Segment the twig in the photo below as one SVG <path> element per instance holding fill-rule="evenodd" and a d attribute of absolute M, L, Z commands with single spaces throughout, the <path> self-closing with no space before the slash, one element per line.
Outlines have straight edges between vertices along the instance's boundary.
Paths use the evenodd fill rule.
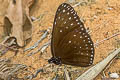
<path fill-rule="evenodd" d="M 69 74 L 66 68 L 65 66 L 64 71 L 65 80 L 71 80 L 69 76 Z"/>
<path fill-rule="evenodd" d="M 43 48 L 41 50 L 42 54 L 51 43 L 51 40 L 47 42 L 45 46 L 43 46 Z"/>
<path fill-rule="evenodd" d="M 34 54 L 35 54 L 40 51 L 41 52 L 42 52 L 50 45 L 51 41 L 50 39 L 49 41 L 42 45 L 37 51 L 33 52 L 32 52 L 26 56 L 30 56 Z"/>
<path fill-rule="evenodd" d="M 109 22 L 107 21 L 103 21 L 102 24 L 99 24 L 95 26 L 97 27 L 92 30 L 95 32 L 99 29 L 100 29 L 100 26 L 103 25 L 107 24 Z M 90 34 L 92 32 L 91 30 Z"/>
<path fill-rule="evenodd" d="M 34 19 L 33 22 L 36 22 L 42 19 L 43 17 L 47 12 L 45 12 L 45 13 L 40 15 L 39 18 Z M 31 18 L 32 20 L 32 17 Z"/>
<path fill-rule="evenodd" d="M 118 35 L 120 35 L 119 31 L 118 33 L 114 34 L 111 36 L 100 41 L 95 43 L 94 46 L 94 47 L 98 47 L 97 46 L 105 41 L 110 39 Z"/>
<path fill-rule="evenodd" d="M 89 69 L 75 80 L 89 80 L 87 79 L 92 80 L 102 71 L 104 70 L 102 69 L 106 69 L 105 68 L 111 61 L 111 60 L 115 58 L 117 54 L 118 55 L 120 52 L 120 48 L 117 49 L 110 54 L 110 55 L 100 62 Z"/>
<path fill-rule="evenodd" d="M 53 80 L 58 80 L 58 75 L 57 73 L 54 79 L 53 77 Z"/>
<path fill-rule="evenodd" d="M 44 34 L 41 36 L 40 40 L 37 41 L 34 45 L 30 47 L 25 49 L 24 52 L 30 50 L 31 50 L 37 47 L 41 41 L 45 39 L 47 36 L 49 32 L 48 31 L 47 29 Z"/>
<path fill-rule="evenodd" d="M 30 75 L 23 77 L 26 79 L 32 80 L 32 79 L 37 77 L 37 76 L 40 72 L 44 72 L 44 69 L 48 67 L 50 64 L 46 64 L 48 65 L 44 65 L 44 67 L 37 69 L 37 72 L 36 70 L 35 74 Z"/>
<path fill-rule="evenodd" d="M 25 79 L 29 79 L 32 80 L 32 79 L 37 77 L 37 75 L 41 72 L 43 72 L 43 69 L 39 69 L 35 72 L 36 73 L 28 76 L 25 76 Z"/>
<path fill-rule="evenodd" d="M 79 2 L 73 6 L 74 8 L 82 4 L 83 3 L 87 3 L 84 1 L 80 1 L 82 2 Z"/>

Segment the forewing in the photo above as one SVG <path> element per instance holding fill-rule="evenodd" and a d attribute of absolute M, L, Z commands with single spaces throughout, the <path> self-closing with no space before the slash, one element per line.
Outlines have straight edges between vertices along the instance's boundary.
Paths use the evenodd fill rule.
<path fill-rule="evenodd" d="M 53 25 L 52 37 L 51 42 L 51 48 L 53 56 L 55 56 L 54 52 L 55 53 L 57 54 L 58 48 L 58 46 L 60 42 L 63 38 L 63 37 L 73 30 L 76 29 L 74 28 L 78 26 L 73 26 L 74 23 L 75 24 L 79 24 L 77 25 L 82 24 L 79 19 L 75 11 L 74 10 L 69 4 L 64 3 L 60 5 L 57 10 L 56 13 Z M 72 22 L 73 24 L 71 24 Z"/>

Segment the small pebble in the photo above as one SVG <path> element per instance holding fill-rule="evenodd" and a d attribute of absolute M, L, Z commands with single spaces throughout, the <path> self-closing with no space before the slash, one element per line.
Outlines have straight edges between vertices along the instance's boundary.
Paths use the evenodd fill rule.
<path fill-rule="evenodd" d="M 110 78 L 114 78 L 115 79 L 119 78 L 119 75 L 116 73 L 113 73 L 109 74 Z"/>
<path fill-rule="evenodd" d="M 106 9 L 111 10 L 114 8 L 109 7 Z"/>
<path fill-rule="evenodd" d="M 32 16 L 31 15 L 31 20 L 34 21 L 37 19 L 36 17 Z"/>

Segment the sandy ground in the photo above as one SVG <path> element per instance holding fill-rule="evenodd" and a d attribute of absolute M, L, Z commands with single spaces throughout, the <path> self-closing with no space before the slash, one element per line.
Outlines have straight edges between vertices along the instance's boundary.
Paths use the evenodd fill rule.
<path fill-rule="evenodd" d="M 120 22 L 119 23 L 120 17 L 120 1 L 118 0 L 95 0 L 97 1 L 92 0 L 90 0 L 94 2 L 88 2 L 79 6 L 75 7 L 75 9 L 78 14 L 84 22 L 86 28 L 89 28 L 91 37 L 94 43 L 98 42 L 114 34 L 119 32 L 120 30 L 119 26 Z M 52 27 L 55 14 L 55 13 L 57 9 L 60 4 L 67 1 L 68 0 L 37 0 L 35 4 L 32 7 L 30 12 L 30 16 L 33 16 L 41 19 L 38 21 L 33 22 L 33 27 L 34 25 L 32 40 L 25 48 L 27 48 L 31 46 L 37 41 L 38 41 L 43 33 L 41 30 L 45 30 Z M 45 65 L 48 64 L 47 60 L 51 57 L 51 53 L 50 48 L 49 46 L 45 52 L 41 54 L 40 52 L 29 57 L 25 56 L 31 52 L 36 50 L 42 45 L 46 42 L 48 41 L 48 39 L 49 35 L 44 41 L 42 41 L 36 49 L 22 53 L 22 51 L 20 51 L 13 59 L 12 57 L 12 62 L 15 63 L 23 64 L 27 65 L 29 69 L 31 72 L 35 72 L 37 69 L 41 68 Z M 108 56 L 110 51 L 116 48 L 118 44 L 120 36 L 119 35 L 115 37 L 105 41 L 99 45 L 95 49 L 95 56 L 94 65 L 96 64 L 102 60 L 107 56 Z M 54 65 L 50 65 L 44 72 L 39 74 L 34 80 L 52 80 L 55 76 L 55 69 L 59 66 Z M 72 80 L 74 80 L 83 72 L 89 68 L 83 68 L 68 66 L 68 69 L 71 74 Z M 120 74 L 120 59 L 116 59 L 106 71 L 105 69 L 105 73 L 108 78 L 108 72 L 115 72 L 119 74 Z M 0 36 L 0 37 L 2 41 L 4 36 L 3 31 L 3 18 L 5 14 L 5 11 L 7 7 L 7 2 L 6 4 L 2 4 L 0 10 L 0 31 L 1 29 Z M 64 80 L 63 77 L 63 66 L 61 66 L 59 71 L 58 72 L 60 80 Z M 9 57 L 14 55 L 14 53 L 13 52 L 9 52 L 2 57 L 0 58 L 9 58 Z M 97 80 L 101 80 L 102 74 L 100 74 L 94 79 Z M 82 0 L 76 0 L 76 2 L 80 2 Z M 0 3 L 3 3 L 1 2 L 5 0 L 1 0 Z M 74 5 L 76 3 L 74 3 L 70 5 Z M 120 78 L 118 79 L 115 80 L 120 80 Z"/>

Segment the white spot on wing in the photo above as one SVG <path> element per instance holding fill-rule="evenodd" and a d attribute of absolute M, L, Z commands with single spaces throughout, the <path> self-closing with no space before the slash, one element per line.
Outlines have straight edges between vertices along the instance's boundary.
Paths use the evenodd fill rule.
<path fill-rule="evenodd" d="M 72 35 L 75 37 L 76 37 L 76 35 Z"/>
<path fill-rule="evenodd" d="M 85 48 L 88 49 L 88 47 Z"/>
<path fill-rule="evenodd" d="M 63 11 L 64 14 L 65 10 L 65 8 Z"/>
<path fill-rule="evenodd" d="M 67 9 L 70 10 L 70 8 Z"/>
<path fill-rule="evenodd" d="M 93 55 L 90 56 L 93 57 Z"/>
<path fill-rule="evenodd" d="M 56 26 L 56 22 L 55 20 L 55 24 Z"/>
<path fill-rule="evenodd" d="M 74 11 L 70 12 L 73 13 L 74 13 Z"/>
<path fill-rule="evenodd" d="M 93 58 L 90 58 L 90 60 L 93 60 Z"/>
<path fill-rule="evenodd" d="M 78 19 L 75 20 L 78 21 Z"/>
<path fill-rule="evenodd" d="M 93 48 L 90 49 L 93 50 Z"/>
<path fill-rule="evenodd" d="M 69 13 L 68 11 L 67 15 L 71 14 Z"/>
<path fill-rule="evenodd" d="M 88 46 L 86 43 L 85 46 Z"/>
<path fill-rule="evenodd" d="M 57 10 L 60 11 L 60 9 Z"/>
<path fill-rule="evenodd" d="M 92 63 L 92 61 L 89 62 Z"/>
<path fill-rule="evenodd" d="M 71 20 L 71 17 L 69 17 L 69 20 Z"/>
<path fill-rule="evenodd" d="M 62 30 L 59 31 L 62 32 Z"/>
<path fill-rule="evenodd" d="M 66 24 L 66 21 L 63 23 Z"/>
<path fill-rule="evenodd" d="M 88 41 L 88 43 L 91 43 L 91 41 Z"/>
<path fill-rule="evenodd" d="M 71 27 L 73 24 L 74 23 L 71 23 Z"/>
<path fill-rule="evenodd" d="M 81 24 L 79 22 L 76 24 Z"/>
<path fill-rule="evenodd" d="M 65 28 L 68 29 L 68 27 Z"/>
<path fill-rule="evenodd" d="M 84 28 L 81 28 L 81 30 L 84 30 Z"/>
<path fill-rule="evenodd" d="M 76 17 L 75 15 L 74 19 L 78 18 Z"/>
<path fill-rule="evenodd" d="M 71 41 L 68 42 L 71 43 Z"/>
<path fill-rule="evenodd" d="M 57 18 L 60 19 L 60 16 Z"/>
<path fill-rule="evenodd" d="M 66 5 L 63 6 L 66 7 Z"/>
<path fill-rule="evenodd" d="M 87 37 L 87 35 L 84 36 Z"/>
<path fill-rule="evenodd" d="M 73 7 L 72 9 L 69 11 L 73 11 Z"/>
<path fill-rule="evenodd" d="M 80 27 L 83 27 L 81 24 Z"/>

